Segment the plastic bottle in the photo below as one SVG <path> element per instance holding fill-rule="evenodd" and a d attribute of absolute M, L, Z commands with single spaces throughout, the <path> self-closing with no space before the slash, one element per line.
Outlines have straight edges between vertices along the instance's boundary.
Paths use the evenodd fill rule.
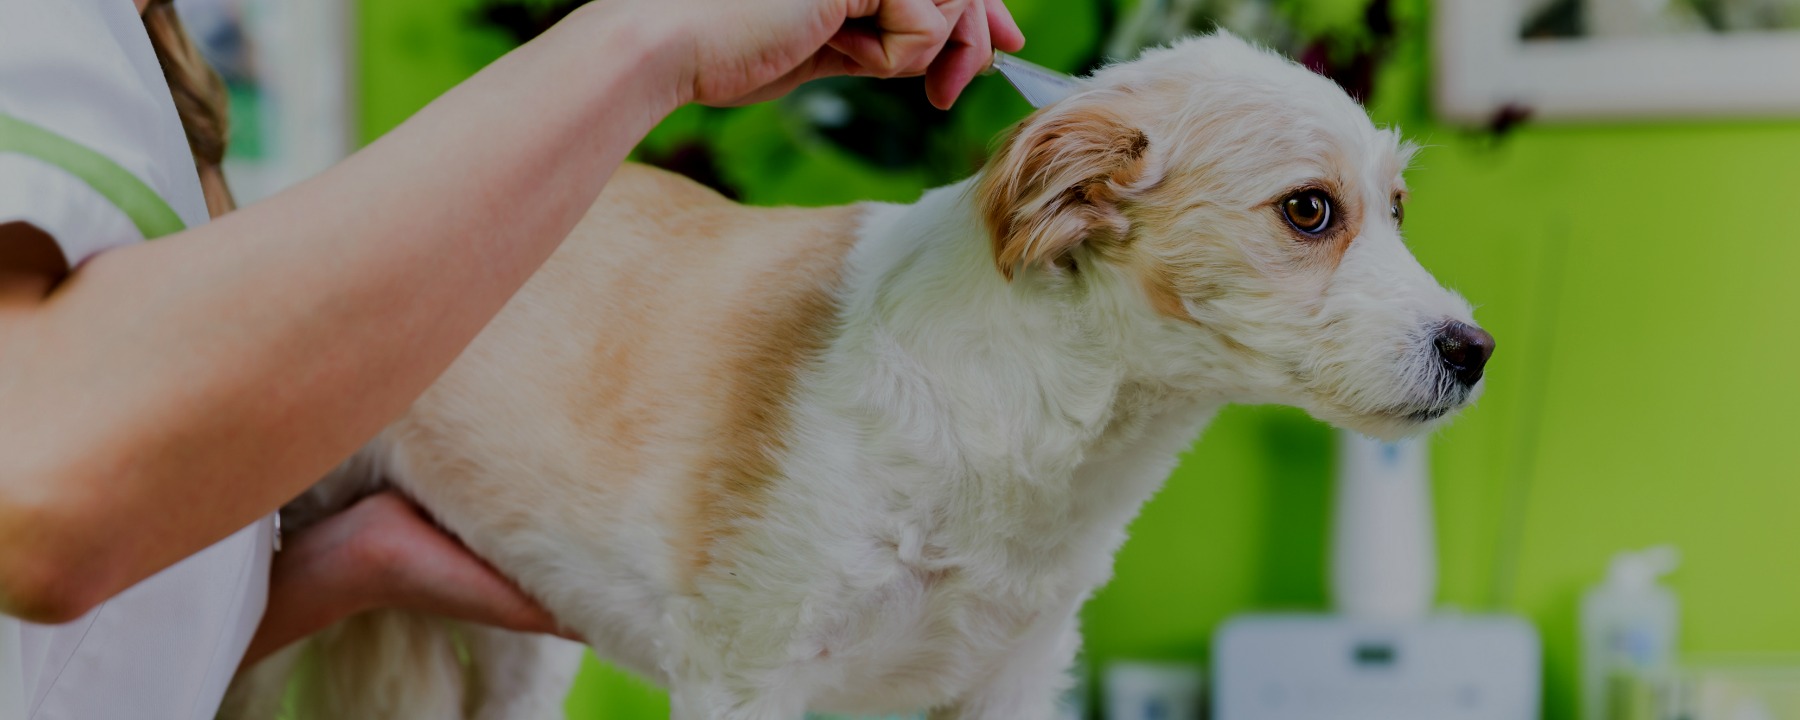
<path fill-rule="evenodd" d="M 1582 655 L 1582 720 L 1613 720 L 1615 713 L 1609 702 L 1611 689 L 1623 679 L 1653 677 L 1667 672 L 1674 666 L 1675 643 L 1678 632 L 1679 604 L 1671 590 L 1656 581 L 1676 568 L 1680 559 L 1674 547 L 1660 546 L 1637 552 L 1620 553 L 1612 559 L 1605 581 L 1589 590 L 1583 597 L 1581 611 Z"/>

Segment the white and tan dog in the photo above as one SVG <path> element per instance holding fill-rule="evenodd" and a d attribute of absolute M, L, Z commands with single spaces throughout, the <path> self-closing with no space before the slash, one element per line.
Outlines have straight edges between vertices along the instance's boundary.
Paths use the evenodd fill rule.
<path fill-rule="evenodd" d="M 743 208 L 674 175 L 627 166 L 565 245 L 436 385 L 346 473 L 338 492 L 378 474 L 403 489 L 610 659 L 671 689 L 676 718 L 798 718 L 807 710 L 864 713 L 931 709 L 935 718 L 1047 719 L 1078 647 L 1077 608 L 1108 576 L 1126 527 L 1216 409 L 1227 403 L 1287 403 L 1340 426 L 1388 437 L 1422 431 L 1475 396 L 1493 339 L 1472 326 L 1469 306 L 1421 269 L 1401 241 L 1402 170 L 1411 151 L 1325 78 L 1222 34 L 1188 41 L 1096 73 L 1080 93 L 1025 120 L 980 175 L 904 206 L 871 204 L 822 210 Z M 558 718 L 579 646 L 389 613 L 355 619 L 315 640 L 322 716 Z M 293 652 L 259 671 L 277 696 Z"/>

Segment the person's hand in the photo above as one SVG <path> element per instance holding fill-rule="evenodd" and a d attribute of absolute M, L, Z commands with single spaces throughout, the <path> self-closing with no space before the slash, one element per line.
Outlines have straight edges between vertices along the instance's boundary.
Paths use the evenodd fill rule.
<path fill-rule="evenodd" d="M 972 79 L 987 65 L 995 48 L 1017 52 L 1025 39 L 1001 0 L 650 0 L 640 11 L 669 19 L 681 40 L 674 58 L 687 101 L 716 105 L 748 104 L 778 97 L 802 83 L 822 77 L 847 74 L 888 78 L 926 74 L 928 98 L 939 108 L 948 108 Z"/>
<path fill-rule="evenodd" d="M 358 612 L 387 608 L 423 612 L 516 631 L 557 634 L 572 639 L 542 607 L 426 517 L 422 510 L 391 490 L 365 498 L 348 509 L 288 538 L 287 547 L 275 557 L 267 611 L 244 661 L 247 666 L 271 652 Z"/>
<path fill-rule="evenodd" d="M 429 613 L 523 632 L 558 633 L 558 626 L 548 612 L 426 516 L 422 510 L 392 490 L 367 497 L 344 512 L 309 530 L 333 533 L 351 568 L 361 571 L 368 604 L 373 606 Z"/>

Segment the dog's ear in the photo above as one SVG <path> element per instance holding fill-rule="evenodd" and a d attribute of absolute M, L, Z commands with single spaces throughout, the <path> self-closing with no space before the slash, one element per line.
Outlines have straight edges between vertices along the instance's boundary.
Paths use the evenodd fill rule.
<path fill-rule="evenodd" d="M 1149 145 L 1148 136 L 1096 99 L 1080 98 L 1074 106 L 1036 115 L 1018 127 L 986 170 L 977 190 L 977 201 L 991 233 L 996 264 L 1009 281 L 1018 267 L 1033 264 L 1059 265 L 1080 243 L 1122 240 L 1130 227 L 1120 205 L 1134 187 L 1145 178 Z"/>

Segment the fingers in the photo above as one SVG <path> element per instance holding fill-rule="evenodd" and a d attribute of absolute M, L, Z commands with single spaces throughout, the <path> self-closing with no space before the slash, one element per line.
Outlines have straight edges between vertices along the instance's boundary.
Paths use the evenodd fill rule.
<path fill-rule="evenodd" d="M 985 8 L 987 0 L 972 0 L 954 28 L 947 44 L 930 66 L 926 84 L 927 97 L 939 110 L 947 110 L 969 83 L 992 62 L 993 52 L 990 33 L 990 16 Z"/>
<path fill-rule="evenodd" d="M 506 579 L 491 569 L 471 567 L 461 572 L 445 574 L 445 579 L 453 578 L 465 582 L 459 587 L 432 588 L 433 593 L 424 604 L 428 610 L 447 616 L 522 632 L 555 633 L 558 625 L 550 614 Z"/>
<path fill-rule="evenodd" d="M 429 573 L 417 579 L 409 606 L 413 609 L 520 632 L 554 634 L 570 637 L 550 613 L 508 579 L 481 560 L 470 555 L 463 558 L 441 559 Z"/>
<path fill-rule="evenodd" d="M 988 17 L 988 23 L 992 42 L 995 48 L 1007 52 L 1019 52 L 1024 46 L 1026 40 L 1022 31 L 1003 0 L 986 0 L 985 4 Z"/>
<path fill-rule="evenodd" d="M 861 66 L 867 74 L 879 77 L 896 77 L 917 75 L 926 72 L 962 19 L 972 0 L 883 0 L 874 17 L 863 21 L 847 23 L 827 44 Z"/>
<path fill-rule="evenodd" d="M 993 47 L 1015 52 L 1025 41 L 1004 0 L 838 0 L 820 3 L 821 10 L 806 38 L 814 52 L 796 65 L 793 53 L 755 66 L 707 70 L 688 79 L 691 99 L 714 105 L 740 105 L 777 98 L 809 80 L 838 75 L 859 75 L 886 78 L 928 75 L 928 97 L 937 107 L 946 108 L 990 61 Z M 832 33 L 823 48 L 813 44 L 829 29 Z"/>
<path fill-rule="evenodd" d="M 556 634 L 573 639 L 540 604 L 451 535 L 437 526 L 422 509 L 393 491 L 385 491 L 360 501 L 342 516 L 353 524 L 352 541 L 377 569 L 378 589 L 372 593 L 378 606 L 415 610 L 516 631 Z"/>
<path fill-rule="evenodd" d="M 1023 35 L 1003 0 L 879 0 L 878 6 L 859 8 L 869 16 L 848 21 L 830 40 L 826 49 L 780 80 L 731 104 L 741 104 L 775 97 L 808 80 L 831 75 L 854 74 L 889 78 L 927 74 L 927 96 L 934 106 L 947 110 L 972 80 L 990 64 L 994 48 L 1017 52 L 1026 42 Z"/>

